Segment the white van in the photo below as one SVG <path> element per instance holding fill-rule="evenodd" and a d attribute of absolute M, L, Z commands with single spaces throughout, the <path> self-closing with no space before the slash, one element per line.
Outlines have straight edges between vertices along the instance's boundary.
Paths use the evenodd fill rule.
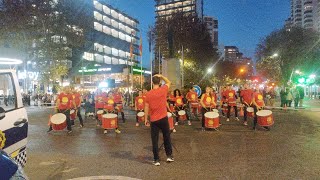
<path fill-rule="evenodd" d="M 0 149 L 2 149 L 14 159 L 15 159 L 17 163 L 23 166 L 26 164 L 27 157 L 26 156 L 26 150 L 28 130 L 28 121 L 26 109 L 24 108 L 20 91 L 20 88 L 15 70 L 0 70 Z"/>

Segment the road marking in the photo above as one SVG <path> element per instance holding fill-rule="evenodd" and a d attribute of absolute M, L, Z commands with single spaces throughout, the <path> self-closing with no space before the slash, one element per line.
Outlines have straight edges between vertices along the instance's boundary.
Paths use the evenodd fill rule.
<path fill-rule="evenodd" d="M 90 177 L 83 177 L 71 179 L 68 180 L 142 180 L 140 179 L 134 178 L 122 176 L 92 176 Z"/>
<path fill-rule="evenodd" d="M 57 164 L 60 162 L 53 161 L 50 161 L 46 162 L 42 162 L 38 165 L 44 166 L 48 166 Z"/>
<path fill-rule="evenodd" d="M 78 169 L 79 168 L 69 168 L 71 169 L 67 169 L 62 171 L 63 173 L 67 173 Z"/>

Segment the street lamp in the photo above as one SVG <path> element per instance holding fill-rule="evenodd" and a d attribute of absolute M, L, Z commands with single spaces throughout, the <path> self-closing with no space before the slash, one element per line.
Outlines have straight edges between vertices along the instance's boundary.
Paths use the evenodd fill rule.
<path fill-rule="evenodd" d="M 212 68 L 208 68 L 207 72 L 210 73 L 212 73 L 213 69 L 212 71 Z"/>
<path fill-rule="evenodd" d="M 295 73 L 297 74 L 301 74 L 303 73 L 298 70 L 296 70 Z"/>
<path fill-rule="evenodd" d="M 309 77 L 309 78 L 313 79 L 317 76 L 315 74 L 311 74 Z"/>
<path fill-rule="evenodd" d="M 244 69 L 240 69 L 240 73 L 243 73 L 244 71 Z"/>
<path fill-rule="evenodd" d="M 276 53 L 271 56 L 273 57 L 278 57 L 280 55 Z"/>

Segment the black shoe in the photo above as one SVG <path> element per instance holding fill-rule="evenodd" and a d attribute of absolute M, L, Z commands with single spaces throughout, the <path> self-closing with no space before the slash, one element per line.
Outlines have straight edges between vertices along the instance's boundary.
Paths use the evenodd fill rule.
<path fill-rule="evenodd" d="M 47 132 L 48 133 L 52 131 L 54 129 L 50 128 Z"/>
<path fill-rule="evenodd" d="M 263 127 L 266 131 L 270 131 L 270 128 L 268 127 Z"/>

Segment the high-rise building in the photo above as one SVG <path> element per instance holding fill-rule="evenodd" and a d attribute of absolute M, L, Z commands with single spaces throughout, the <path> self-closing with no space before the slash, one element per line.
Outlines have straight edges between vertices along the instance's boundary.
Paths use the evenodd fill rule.
<path fill-rule="evenodd" d="M 191 14 L 201 19 L 203 18 L 203 0 L 157 0 L 156 5 L 156 11 L 155 9 L 156 14 L 156 18 L 161 18 L 163 17 L 168 18 L 166 17 L 171 17 L 173 13 L 178 12 L 182 12 L 187 14 Z"/>
<path fill-rule="evenodd" d="M 224 57 L 225 61 L 231 61 L 235 62 L 240 60 L 241 58 L 242 60 L 243 55 L 244 54 L 240 52 L 238 48 L 239 47 L 233 46 L 225 46 L 224 50 L 225 58 Z"/>
<path fill-rule="evenodd" d="M 301 27 L 307 29 L 311 29 L 315 30 L 320 31 L 320 1 L 318 0 L 291 0 L 291 17 L 288 19 L 291 21 L 291 25 L 294 26 Z M 288 24 L 288 22 L 285 23 Z"/>
<path fill-rule="evenodd" d="M 218 47 L 218 22 L 217 18 L 208 16 L 204 16 L 203 21 L 204 19 L 204 23 L 206 23 L 207 28 L 210 34 L 212 42 L 214 47 Z"/>

